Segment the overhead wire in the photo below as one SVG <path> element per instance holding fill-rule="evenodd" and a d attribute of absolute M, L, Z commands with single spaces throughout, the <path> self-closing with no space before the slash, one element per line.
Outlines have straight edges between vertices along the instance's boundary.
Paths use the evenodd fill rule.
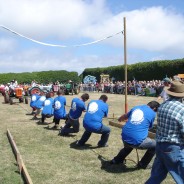
<path fill-rule="evenodd" d="M 104 40 L 108 39 L 117 35 L 121 33 L 123 34 L 123 31 L 118 32 L 112 35 L 105 37 L 101 39 L 86 43 L 81 44 L 73 45 L 68 46 L 66 45 L 52 44 L 39 41 L 36 40 L 29 37 L 23 35 L 5 26 L 1 25 L 0 26 L 0 27 L 10 32 L 26 39 L 39 44 L 47 46 L 56 47 L 66 48 L 69 47 L 79 47 L 86 46 L 90 45 L 95 44 Z"/>

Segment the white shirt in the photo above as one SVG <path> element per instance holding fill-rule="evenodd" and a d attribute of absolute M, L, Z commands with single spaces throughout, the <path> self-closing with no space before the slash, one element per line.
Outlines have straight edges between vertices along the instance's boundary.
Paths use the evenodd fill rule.
<path fill-rule="evenodd" d="M 160 95 L 163 99 L 163 103 L 164 102 L 169 99 L 169 97 L 167 93 L 166 93 L 164 89 L 163 90 Z"/>

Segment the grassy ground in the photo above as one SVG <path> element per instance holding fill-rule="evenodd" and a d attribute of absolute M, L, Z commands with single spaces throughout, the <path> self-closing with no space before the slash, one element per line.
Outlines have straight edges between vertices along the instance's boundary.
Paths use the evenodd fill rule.
<path fill-rule="evenodd" d="M 29 105 L 16 103 L 12 105 L 2 103 L 4 98 L 0 95 L 0 147 L 1 153 L 0 166 L 0 184 L 19 184 L 23 183 L 18 171 L 15 158 L 13 154 L 6 134 L 8 129 L 9 129 L 14 139 L 21 154 L 30 176 L 34 184 L 56 184 L 60 183 L 81 184 L 117 184 L 121 183 L 128 184 L 142 184 L 147 180 L 150 174 L 150 170 L 136 170 L 135 167 L 137 160 L 136 152 L 134 150 L 128 157 L 126 169 L 122 165 L 114 166 L 109 165 L 106 161 L 112 159 L 119 151 L 122 147 L 121 134 L 121 129 L 115 127 L 111 127 L 111 134 L 108 143 L 110 147 L 102 148 L 96 148 L 97 143 L 101 136 L 93 133 L 92 135 L 84 148 L 77 148 L 75 145 L 76 140 L 79 140 L 84 130 L 81 122 L 80 132 L 69 137 L 64 137 L 58 136 L 58 131 L 51 129 L 53 124 L 48 125 L 47 123 L 41 125 L 37 120 L 31 120 L 32 116 L 26 114 L 31 112 Z M 125 97 L 121 95 L 108 94 L 109 114 L 109 118 L 116 117 L 124 113 L 124 101 Z M 139 104 L 145 104 L 152 100 L 156 99 L 152 97 L 146 97 L 128 96 L 128 109 Z M 98 99 L 101 94 L 95 93 L 90 93 L 90 99 Z M 169 175 L 164 183 L 170 184 L 175 183 Z M 66 96 L 67 101 L 67 105 L 70 105 L 73 95 Z M 139 151 L 139 158 L 143 155 L 145 151 Z M 104 122 L 107 126 L 109 122 L 107 118 Z M 46 122 L 51 122 L 53 119 L 47 119 Z M 64 125 L 64 121 L 60 121 L 60 125 Z"/>

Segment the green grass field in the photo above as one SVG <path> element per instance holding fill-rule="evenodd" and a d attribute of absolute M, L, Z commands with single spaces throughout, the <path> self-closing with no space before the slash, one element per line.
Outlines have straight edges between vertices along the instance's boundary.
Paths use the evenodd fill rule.
<path fill-rule="evenodd" d="M 20 176 L 18 167 L 9 142 L 7 136 L 7 128 L 11 132 L 32 180 L 34 184 L 56 184 L 60 183 L 69 184 L 137 184 L 143 184 L 148 178 L 150 174 L 150 170 L 138 170 L 135 168 L 137 160 L 136 151 L 133 151 L 127 158 L 126 168 L 121 165 L 112 166 L 107 163 L 107 161 L 112 159 L 119 151 L 123 146 L 121 139 L 121 129 L 111 126 L 111 132 L 109 140 L 109 147 L 103 148 L 96 148 L 97 143 L 101 136 L 93 133 L 92 135 L 84 148 L 79 148 L 75 146 L 75 142 L 80 138 L 84 130 L 82 124 L 82 116 L 80 121 L 81 123 L 80 132 L 69 137 L 64 137 L 58 136 L 58 131 L 51 129 L 53 124 L 48 125 L 47 123 L 41 125 L 37 120 L 31 120 L 32 116 L 26 114 L 31 112 L 29 105 L 16 103 L 12 105 L 4 104 L 4 100 L 2 96 L 0 96 L 0 147 L 1 153 L 0 166 L 0 184 L 22 184 L 23 180 Z M 109 118 L 120 116 L 124 111 L 124 106 L 125 97 L 122 95 L 107 94 L 109 107 Z M 128 96 L 128 107 L 129 109 L 135 105 L 146 104 L 150 101 L 156 99 L 152 97 L 146 97 Z M 101 93 L 90 93 L 90 99 L 97 99 L 100 97 Z M 171 184 L 175 182 L 173 180 L 168 174 L 168 176 L 164 183 Z M 72 98 L 77 96 L 68 95 L 66 97 L 68 106 L 70 105 Z M 104 119 L 104 124 L 109 125 L 109 119 Z M 144 151 L 138 151 L 140 158 L 144 153 Z M 64 121 L 62 119 L 59 125 L 64 125 Z M 52 119 L 47 119 L 46 122 L 52 122 Z"/>

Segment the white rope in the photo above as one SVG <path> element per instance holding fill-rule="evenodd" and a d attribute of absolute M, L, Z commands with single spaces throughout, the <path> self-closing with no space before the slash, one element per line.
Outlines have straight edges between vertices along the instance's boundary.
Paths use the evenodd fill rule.
<path fill-rule="evenodd" d="M 41 42 L 25 36 L 8 28 L 2 25 L 0 25 L 0 27 L 4 28 L 2 29 L 6 29 L 6 30 L 11 32 L 19 36 L 29 40 L 36 43 L 47 46 L 58 47 L 64 48 L 69 47 L 78 47 L 85 46 L 97 43 L 112 37 L 121 33 L 123 33 L 123 31 L 121 31 L 112 35 L 106 37 L 102 39 L 100 39 L 95 41 L 82 44 L 77 45 L 73 45 L 69 46 L 63 45 L 52 44 Z"/>

